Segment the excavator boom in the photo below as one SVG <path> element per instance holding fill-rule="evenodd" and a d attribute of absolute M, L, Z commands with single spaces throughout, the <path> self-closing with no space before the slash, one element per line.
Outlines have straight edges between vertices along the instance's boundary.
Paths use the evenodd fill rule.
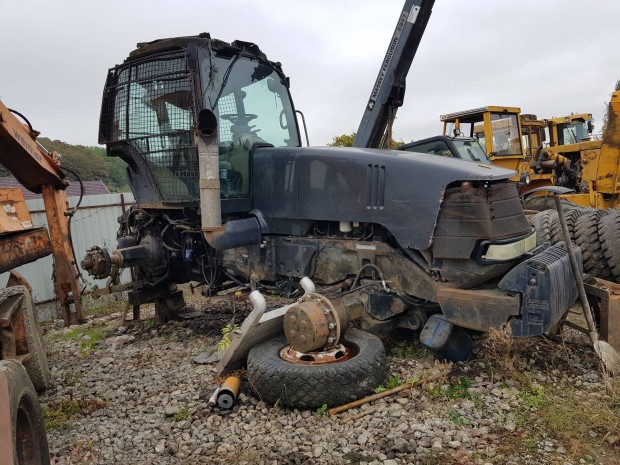
<path fill-rule="evenodd" d="M 33 192 L 42 194 L 48 221 L 48 227 L 54 261 L 53 277 L 55 288 L 63 310 L 63 317 L 67 325 L 83 322 L 78 272 L 71 244 L 68 219 L 66 188 L 68 183 L 60 166 L 58 154 L 45 150 L 36 140 L 38 134 L 26 119 L 26 125 L 18 120 L 15 114 L 20 114 L 8 108 L 0 100 L 0 163 L 5 166 L 24 187 Z M 18 242 L 18 236 L 9 236 L 0 239 L 4 242 L 12 242 L 10 249 L 21 250 L 19 258 L 23 264 L 41 257 L 41 250 L 36 257 L 31 251 L 23 247 L 26 242 L 31 243 L 35 239 L 28 241 L 24 239 Z M 28 235 L 28 231 L 19 236 Z"/>
<path fill-rule="evenodd" d="M 407 75 L 431 14 L 434 0 L 406 0 L 371 93 L 353 144 L 354 147 L 379 148 L 387 128 L 389 133 L 398 108 L 403 105 Z"/>

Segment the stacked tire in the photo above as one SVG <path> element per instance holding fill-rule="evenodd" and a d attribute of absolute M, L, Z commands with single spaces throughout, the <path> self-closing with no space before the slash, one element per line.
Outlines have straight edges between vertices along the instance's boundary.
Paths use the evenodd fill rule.
<path fill-rule="evenodd" d="M 618 209 L 600 220 L 599 224 L 598 233 L 600 238 L 602 250 L 608 266 L 612 275 L 616 282 L 620 283 L 620 211 Z"/>
<path fill-rule="evenodd" d="M 584 272 L 597 277 L 612 281 L 620 282 L 620 210 L 598 210 L 587 207 L 581 207 L 567 210 L 564 213 L 571 241 L 580 247 L 582 252 Z M 530 220 L 536 231 L 538 245 L 546 242 L 553 244 L 564 241 L 557 211 L 553 210 L 545 210 L 532 216 Z"/>

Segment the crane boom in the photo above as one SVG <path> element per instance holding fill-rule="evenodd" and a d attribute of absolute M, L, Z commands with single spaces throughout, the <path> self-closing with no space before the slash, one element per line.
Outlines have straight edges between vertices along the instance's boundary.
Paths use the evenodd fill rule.
<path fill-rule="evenodd" d="M 354 141 L 353 146 L 357 147 L 376 148 L 380 146 L 386 129 L 391 128 L 397 109 L 403 104 L 407 75 L 431 14 L 434 0 L 406 0 L 374 85 Z"/>

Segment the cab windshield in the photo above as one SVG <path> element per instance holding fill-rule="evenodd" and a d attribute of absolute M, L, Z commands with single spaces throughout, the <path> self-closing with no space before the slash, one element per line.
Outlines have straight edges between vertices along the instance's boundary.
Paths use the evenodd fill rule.
<path fill-rule="evenodd" d="M 255 144 L 268 144 L 278 147 L 300 147 L 298 130 L 293 107 L 285 81 L 271 65 L 255 58 L 241 55 L 226 56 L 203 50 L 200 67 L 204 102 L 204 106 L 214 111 L 218 121 L 218 139 L 220 158 L 220 190 L 222 198 L 243 198 L 249 196 L 251 186 L 250 151 Z"/>
<path fill-rule="evenodd" d="M 480 145 L 476 140 L 465 140 L 453 139 L 452 141 L 454 145 L 459 153 L 462 159 L 472 161 L 489 165 L 492 165 L 490 160 Z"/>
<path fill-rule="evenodd" d="M 492 140 L 494 155 L 522 155 L 521 139 L 517 119 L 517 115 L 510 114 L 491 113 Z"/>
<path fill-rule="evenodd" d="M 585 140 L 589 140 L 591 136 L 588 130 L 588 126 L 586 122 L 576 122 L 578 123 L 566 124 L 562 124 L 558 125 L 558 145 L 574 144 Z"/>
<path fill-rule="evenodd" d="M 276 146 L 299 146 L 299 136 L 293 109 L 288 90 L 280 75 L 270 65 L 253 58 L 242 56 L 231 57 L 206 55 L 202 57 L 201 74 L 205 106 L 213 110 L 218 118 L 219 144 L 235 142 L 240 136 Z"/>

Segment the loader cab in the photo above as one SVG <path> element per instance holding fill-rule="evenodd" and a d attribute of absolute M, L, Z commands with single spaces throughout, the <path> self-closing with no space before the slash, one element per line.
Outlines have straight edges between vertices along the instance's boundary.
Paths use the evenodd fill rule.
<path fill-rule="evenodd" d="M 518 187 L 521 193 L 536 187 L 553 185 L 552 173 L 534 173 L 530 167 L 530 160 L 533 143 L 538 147 L 543 138 L 542 133 L 533 131 L 529 131 L 523 129 L 520 107 L 485 106 L 480 108 L 443 115 L 440 118 L 443 123 L 444 135 L 449 135 L 456 131 L 465 136 L 476 137 L 493 165 L 516 171 L 516 174 L 509 179 L 518 183 Z M 524 146 L 524 139 L 529 140 L 526 144 L 530 151 L 526 153 Z"/>
<path fill-rule="evenodd" d="M 128 164 L 128 177 L 138 203 L 160 208 L 194 206 L 199 202 L 198 155 L 194 133 L 200 110 L 207 109 L 216 115 L 222 213 L 251 211 L 251 188 L 252 184 L 251 153 L 259 146 L 300 147 L 300 137 L 292 101 L 289 92 L 289 82 L 278 63 L 270 62 L 256 45 L 238 41 L 226 43 L 203 34 L 199 36 L 160 40 L 140 45 L 124 63 L 110 70 L 104 92 L 100 125 L 100 142 L 107 145 L 109 155 L 122 157 Z"/>
<path fill-rule="evenodd" d="M 573 114 L 568 116 L 549 118 L 547 121 L 549 128 L 551 146 L 562 146 L 580 143 L 591 139 L 594 126 L 593 121 L 592 114 Z"/>
<path fill-rule="evenodd" d="M 456 130 L 465 137 L 476 137 L 488 156 L 493 160 L 509 158 L 523 158 L 523 148 L 521 140 L 521 127 L 519 117 L 520 109 L 515 107 L 505 107 L 489 106 L 481 108 L 440 116 L 443 123 L 443 135 L 450 135 Z"/>

